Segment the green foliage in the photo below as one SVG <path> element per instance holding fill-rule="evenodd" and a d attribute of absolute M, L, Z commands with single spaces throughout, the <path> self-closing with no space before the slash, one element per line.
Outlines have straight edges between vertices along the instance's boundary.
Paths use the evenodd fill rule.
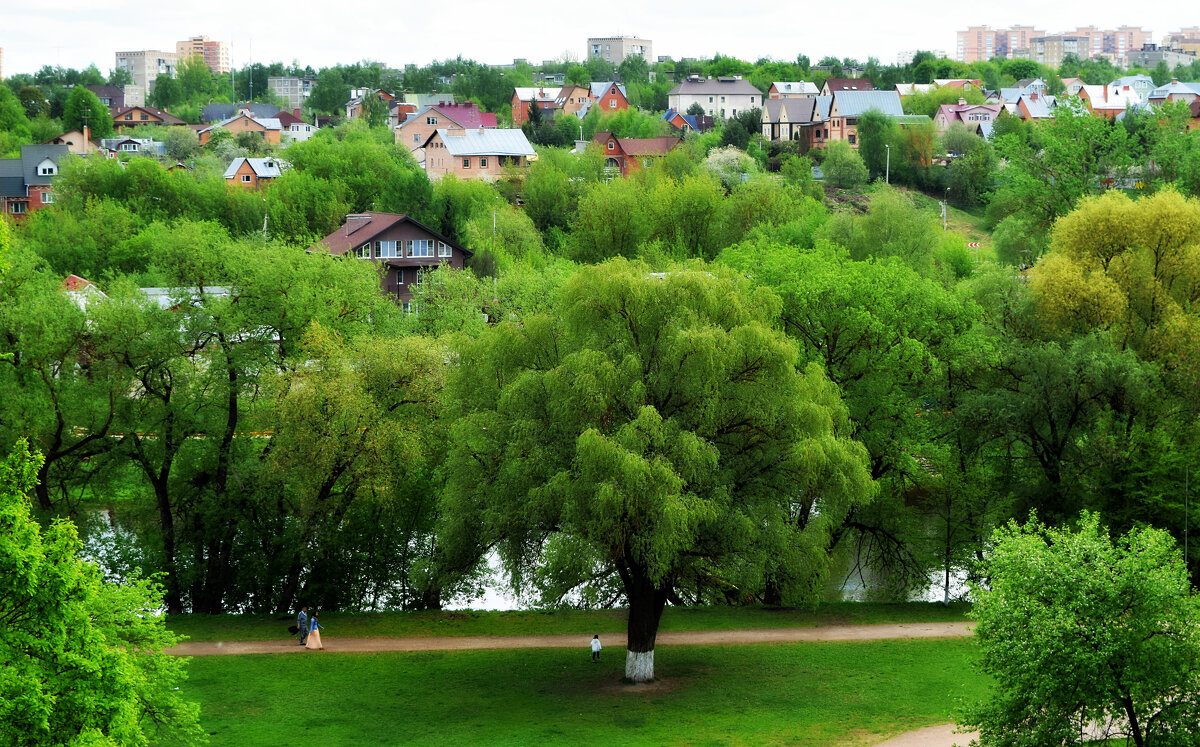
<path fill-rule="evenodd" d="M 147 103 L 158 108 L 166 110 L 172 108 L 184 100 L 184 92 L 179 82 L 172 75 L 159 75 L 155 80 L 153 90 L 147 97 Z"/>
<path fill-rule="evenodd" d="M 592 139 L 596 132 L 607 131 L 617 137 L 626 138 L 643 138 L 667 136 L 674 134 L 673 128 L 660 117 L 631 108 L 609 112 L 601 111 L 600 107 L 591 107 L 582 122 L 585 139 Z"/>
<path fill-rule="evenodd" d="M 677 268 L 655 276 L 643 265 L 615 262 L 579 271 L 564 287 L 551 316 L 526 317 L 522 325 L 500 323 L 467 350 L 452 383 L 459 413 L 450 460 L 449 515 L 461 524 L 451 530 L 459 547 L 498 546 L 516 581 L 535 577 L 548 598 L 617 577 L 630 604 L 629 651 L 651 652 L 662 609 L 669 594 L 718 595 L 731 584 L 751 593 L 773 587 L 786 599 L 809 599 L 825 570 L 827 533 L 855 504 L 869 500 L 872 492 L 861 446 L 846 438 L 846 418 L 834 389 L 818 370 L 797 371 L 794 350 L 771 326 L 777 299 L 716 268 Z M 819 500 L 819 513 L 795 512 L 797 502 L 811 506 Z"/>
<path fill-rule="evenodd" d="M 269 235 L 284 241 L 307 246 L 330 234 L 342 224 L 350 210 L 344 185 L 339 181 L 329 181 L 315 177 L 310 172 L 289 170 L 273 181 L 265 193 Z"/>
<path fill-rule="evenodd" d="M 180 699 L 177 686 L 184 678 L 185 659 L 166 656 L 162 651 L 179 641 L 162 625 L 160 587 L 151 581 L 134 578 L 121 585 L 105 582 L 99 567 L 78 558 L 82 548 L 73 525 L 67 520 L 56 520 L 43 531 L 31 516 L 27 496 L 39 470 L 39 459 L 25 452 L 27 445 L 21 440 L 0 469 L 0 623 L 0 737 L 12 745 L 63 744 L 144 745 L 163 739 L 185 744 L 202 743 L 197 707 Z"/>
<path fill-rule="evenodd" d="M 960 722 L 979 731 L 988 743 L 1012 745 L 1083 744 L 1094 738 L 1089 729 L 1099 723 L 1106 737 L 1131 738 L 1136 745 L 1186 745 L 1200 737 L 1200 704 L 1197 700 L 1200 614 L 1178 549 L 1168 533 L 1150 528 L 1134 530 L 1113 542 L 1097 514 L 1083 514 L 1077 530 L 1049 527 L 1032 519 L 1024 527 L 1013 523 L 997 531 L 983 571 L 990 584 L 974 586 L 976 637 L 984 655 L 979 668 L 993 679 L 992 697 L 964 710 Z"/>
<path fill-rule="evenodd" d="M 108 109 L 99 100 L 96 95 L 82 86 L 76 86 L 72 91 L 65 104 L 63 114 L 63 125 L 66 130 L 81 130 L 86 123 L 89 127 L 93 138 L 97 139 L 110 136 L 113 131 L 113 121 Z"/>
<path fill-rule="evenodd" d="M 849 145 L 842 141 L 831 141 L 826 148 L 822 168 L 825 180 L 839 188 L 848 188 L 860 186 L 866 182 L 868 177 L 868 170 L 861 157 Z"/>
<path fill-rule="evenodd" d="M 609 182 L 598 182 L 591 185 L 581 195 L 572 225 L 570 256 L 578 262 L 599 262 L 617 256 L 634 257 L 648 234 L 648 226 L 644 215 L 637 184 L 631 180 L 615 179 Z"/>
<path fill-rule="evenodd" d="M 0 86 L 0 156 L 7 157 L 18 155 L 20 145 L 29 143 L 30 137 L 30 125 L 29 120 L 20 102 L 7 86 Z"/>
<path fill-rule="evenodd" d="M 341 182 L 347 190 L 346 196 L 352 212 L 358 213 L 373 209 L 377 200 L 387 203 L 387 209 L 407 213 L 423 221 L 428 215 L 428 180 L 416 165 L 406 148 L 395 144 L 390 133 L 383 130 L 373 132 L 364 125 L 353 123 L 333 130 L 324 129 L 308 140 L 290 145 L 282 155 L 295 169 L 327 182 Z"/>
<path fill-rule="evenodd" d="M 905 114 L 916 114 L 934 117 L 941 106 L 947 104 L 957 104 L 961 98 L 969 104 L 984 104 L 983 94 L 977 89 L 966 90 L 960 87 L 943 87 L 934 89 L 925 93 L 916 93 L 904 97 L 902 101 Z"/>

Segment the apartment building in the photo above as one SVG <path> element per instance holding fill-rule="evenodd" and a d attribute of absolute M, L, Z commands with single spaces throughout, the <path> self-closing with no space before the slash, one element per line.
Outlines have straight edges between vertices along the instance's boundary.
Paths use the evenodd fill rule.
<path fill-rule="evenodd" d="M 200 55 L 214 74 L 221 74 L 231 72 L 231 61 L 230 48 L 228 42 L 214 41 L 206 36 L 194 36 L 187 40 L 176 42 L 176 54 L 180 61 L 187 59 L 195 55 Z"/>
<path fill-rule="evenodd" d="M 1025 57 L 1034 37 L 1046 35 L 1044 31 L 1038 30 L 1031 26 L 1016 25 L 1003 29 L 991 29 L 988 25 L 970 27 L 966 30 L 957 32 L 955 59 L 967 63 L 990 60 L 995 57 L 1007 58 L 1016 57 Z"/>
<path fill-rule="evenodd" d="M 600 57 L 618 66 L 627 56 L 640 55 L 649 63 L 653 60 L 652 41 L 628 36 L 592 38 L 587 39 L 587 58 Z"/>
<path fill-rule="evenodd" d="M 268 77 L 268 87 L 273 93 L 288 102 L 286 108 L 293 109 L 303 108 L 311 92 L 316 77 L 307 76 L 303 77 L 290 77 Z"/>
<path fill-rule="evenodd" d="M 1127 56 L 1152 40 L 1151 33 L 1139 27 L 1123 26 L 1113 29 L 1100 29 L 1095 26 L 1082 26 L 1068 32 L 1049 34 L 1032 26 L 1015 25 L 1005 29 L 992 29 L 987 26 L 976 26 L 957 32 L 956 59 L 968 63 L 995 57 L 1033 59 L 1057 67 L 1065 53 L 1075 54 L 1082 59 L 1105 57 L 1117 64 L 1124 64 Z"/>
<path fill-rule="evenodd" d="M 158 76 L 164 74 L 175 76 L 179 59 L 177 53 L 153 50 L 115 52 L 115 67 L 126 69 L 130 74 L 134 84 L 147 93 L 153 92 L 154 84 Z"/>
<path fill-rule="evenodd" d="M 1166 35 L 1162 40 L 1161 46 L 1195 54 L 1200 54 L 1200 27 L 1184 27 L 1177 31 Z"/>

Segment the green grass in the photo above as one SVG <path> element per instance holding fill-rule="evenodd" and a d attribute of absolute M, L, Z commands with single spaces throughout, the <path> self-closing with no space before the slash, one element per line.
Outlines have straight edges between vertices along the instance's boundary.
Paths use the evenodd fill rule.
<path fill-rule="evenodd" d="M 320 621 L 334 635 L 344 638 L 381 637 L 425 637 L 502 635 L 584 634 L 624 632 L 626 625 L 626 609 L 590 611 L 564 610 L 502 612 L 450 612 L 320 613 Z M 744 628 L 803 627 L 824 625 L 964 621 L 969 606 L 960 604 L 899 603 L 895 604 L 846 602 L 822 604 L 815 610 L 789 608 L 777 609 L 758 607 L 668 607 L 662 618 L 661 630 L 723 630 Z M 194 641 L 273 640 L 287 637 L 286 627 L 295 623 L 295 615 L 263 615 L 185 615 L 168 617 L 168 628 Z"/>
<path fill-rule="evenodd" d="M 586 649 L 358 654 L 317 653 L 194 658 L 185 694 L 201 704 L 201 721 L 213 745 L 362 745 L 437 744 L 540 745 L 544 744 L 831 745 L 871 744 L 904 731 L 949 721 L 957 698 L 982 696 L 986 682 L 970 670 L 974 649 L 969 640 L 947 639 L 742 646 L 659 647 L 656 659 L 658 682 L 637 688 L 621 684 L 624 657 L 622 650 L 606 650 L 600 664 L 591 664 Z"/>

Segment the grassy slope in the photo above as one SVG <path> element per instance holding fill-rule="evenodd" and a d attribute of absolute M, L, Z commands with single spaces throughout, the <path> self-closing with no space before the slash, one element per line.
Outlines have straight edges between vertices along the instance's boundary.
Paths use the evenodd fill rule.
<path fill-rule="evenodd" d="M 397 654 L 307 654 L 193 658 L 186 694 L 202 704 L 202 721 L 214 745 L 505 744 L 784 744 L 817 745 L 868 744 L 909 729 L 948 721 L 956 698 L 981 696 L 985 682 L 971 672 L 972 643 L 967 640 L 938 640 L 697 647 L 660 647 L 656 661 L 660 681 L 639 689 L 620 684 L 624 658 L 621 651 L 606 651 L 601 664 L 590 664 L 586 649 Z"/>
<path fill-rule="evenodd" d="M 496 612 L 363 613 L 359 614 L 322 613 L 319 618 L 331 636 L 347 638 L 386 636 L 405 637 L 499 635 L 584 634 L 621 632 L 625 630 L 626 610 L 584 611 L 569 610 Z M 750 607 L 668 608 L 663 615 L 662 630 L 697 630 L 943 621 L 966 620 L 967 605 L 956 604 L 947 608 L 937 604 L 830 603 L 821 605 L 816 611 L 797 609 L 778 610 Z M 169 618 L 167 627 L 196 641 L 245 640 L 272 640 L 287 637 L 286 627 L 295 623 L 294 615 L 183 615 Z"/>

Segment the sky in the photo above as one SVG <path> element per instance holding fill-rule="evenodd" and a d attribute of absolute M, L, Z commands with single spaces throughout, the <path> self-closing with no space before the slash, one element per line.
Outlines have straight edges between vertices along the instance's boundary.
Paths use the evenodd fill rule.
<path fill-rule="evenodd" d="M 93 63 L 106 75 L 113 66 L 115 51 L 150 49 L 173 52 L 175 42 L 197 34 L 231 43 L 234 66 L 240 68 L 248 61 L 299 63 L 317 68 L 369 59 L 394 67 L 460 56 L 491 64 L 510 63 L 519 56 L 535 63 L 568 55 L 585 58 L 587 36 L 631 35 L 652 41 L 654 56 L 705 57 L 718 52 L 750 60 L 766 57 L 791 61 L 803 53 L 814 62 L 826 55 L 894 63 L 898 52 L 918 49 L 943 50 L 953 57 L 956 31 L 982 23 L 997 28 L 1023 23 L 1054 33 L 1092 24 L 1105 29 L 1129 24 L 1150 30 L 1155 40 L 1183 26 L 1200 25 L 1200 7 L 1161 0 L 1133 3 L 1110 0 L 1011 0 L 991 8 L 971 3 L 904 3 L 893 0 L 858 0 L 851 4 L 832 3 L 828 12 L 813 11 L 821 4 L 758 0 L 692 0 L 682 3 L 613 0 L 581 6 L 546 0 L 456 0 L 452 3 L 401 3 L 394 0 L 298 0 L 275 4 L 227 0 L 158 3 L 81 0 L 34 3 L 0 0 L 0 36 L 4 75 L 35 71 L 46 64 L 82 69 Z M 1197 8 L 1189 16 L 1178 12 L 1187 7 Z"/>

